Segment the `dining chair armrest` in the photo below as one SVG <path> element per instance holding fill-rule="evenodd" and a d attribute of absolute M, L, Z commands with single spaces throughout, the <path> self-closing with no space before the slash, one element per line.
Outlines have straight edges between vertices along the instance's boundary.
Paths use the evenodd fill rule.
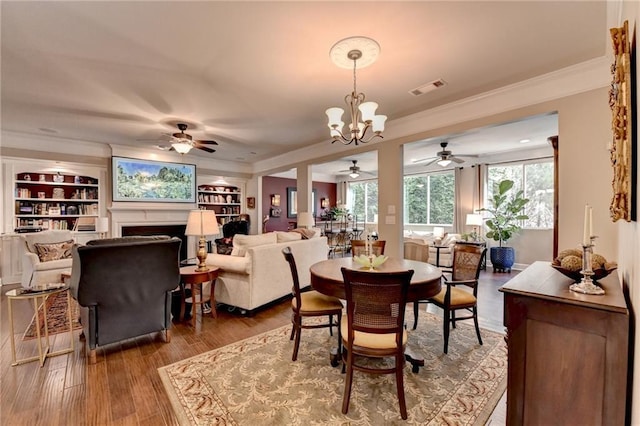
<path fill-rule="evenodd" d="M 466 285 L 472 287 L 476 285 L 477 285 L 477 280 L 473 279 L 474 280 L 458 280 L 456 281 L 452 280 L 448 280 L 444 275 L 443 278 L 446 285 L 456 286 L 457 285 Z"/>

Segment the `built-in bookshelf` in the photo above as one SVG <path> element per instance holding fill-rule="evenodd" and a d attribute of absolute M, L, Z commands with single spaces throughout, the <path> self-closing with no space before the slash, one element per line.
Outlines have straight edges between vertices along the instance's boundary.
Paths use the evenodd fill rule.
<path fill-rule="evenodd" d="M 238 186 L 204 185 L 198 186 L 198 206 L 202 209 L 214 210 L 218 219 L 219 224 L 224 224 L 239 217 L 241 210 L 241 190 Z"/>
<path fill-rule="evenodd" d="M 15 203 L 14 215 L 15 219 L 15 230 L 19 232 L 37 229 L 74 229 L 78 218 L 95 218 L 99 216 L 99 182 L 96 178 L 85 176 L 78 176 L 55 173 L 35 173 L 25 172 L 16 174 L 14 199 Z M 75 230 L 82 231 L 91 231 L 95 230 L 84 227 Z"/>

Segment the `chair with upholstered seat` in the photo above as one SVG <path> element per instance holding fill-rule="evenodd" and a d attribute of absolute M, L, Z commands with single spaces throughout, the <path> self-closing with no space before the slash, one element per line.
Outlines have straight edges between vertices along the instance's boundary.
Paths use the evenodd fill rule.
<path fill-rule="evenodd" d="M 444 285 L 440 293 L 426 301 L 439 307 L 444 310 L 443 321 L 444 353 L 448 353 L 448 345 L 450 326 L 456 327 L 456 322 L 462 320 L 473 319 L 479 343 L 482 344 L 477 314 L 477 297 L 478 279 L 482 260 L 486 247 L 456 244 L 453 255 L 453 270 L 443 272 L 452 274 L 450 280 L 443 273 L 442 280 Z M 418 302 L 414 302 L 414 330 L 417 326 L 418 318 Z M 456 317 L 456 310 L 467 310 L 470 315 L 462 317 Z M 472 288 L 472 292 L 455 287 L 459 285 Z"/>
<path fill-rule="evenodd" d="M 296 264 L 290 247 L 284 247 L 282 252 L 290 267 L 293 281 L 293 285 L 292 290 L 293 298 L 291 302 L 292 310 L 292 329 L 290 340 L 295 339 L 292 361 L 296 361 L 300 343 L 301 331 L 304 328 L 308 329 L 313 328 L 329 328 L 331 336 L 333 333 L 333 326 L 337 327 L 339 334 L 343 307 L 341 300 L 335 297 L 327 296 L 315 291 L 301 292 Z M 317 317 L 319 316 L 328 316 L 328 323 L 314 324 L 303 324 L 302 317 Z M 340 351 L 340 335 L 338 335 L 338 342 L 339 346 L 338 351 Z M 333 315 L 337 316 L 337 322 L 333 321 Z"/>
<path fill-rule="evenodd" d="M 416 242 L 412 241 L 404 242 L 404 259 L 414 260 L 427 263 L 429 259 L 429 247 L 427 244 L 423 244 Z"/>
<path fill-rule="evenodd" d="M 354 370 L 375 374 L 395 374 L 397 391 L 402 419 L 407 419 L 407 412 L 404 391 L 403 368 L 405 364 L 404 352 L 407 340 L 407 333 L 404 327 L 404 316 L 408 290 L 414 270 L 395 272 L 378 272 L 374 273 L 349 269 L 342 267 L 347 305 L 347 321 L 342 323 L 341 328 L 343 347 L 343 359 L 346 369 L 346 375 L 342 411 L 345 415 L 348 411 Z M 394 357 L 394 367 L 380 368 L 356 363 L 356 355 L 375 358 Z"/>
<path fill-rule="evenodd" d="M 367 254 L 366 249 L 367 240 L 351 240 L 351 248 L 353 256 L 358 256 L 362 254 Z M 383 255 L 386 243 L 386 241 L 382 240 L 370 241 L 373 254 L 376 256 Z"/>

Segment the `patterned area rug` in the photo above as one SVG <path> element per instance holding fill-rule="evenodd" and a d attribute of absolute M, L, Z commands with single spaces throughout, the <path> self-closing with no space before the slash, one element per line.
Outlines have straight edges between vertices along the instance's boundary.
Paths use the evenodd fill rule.
<path fill-rule="evenodd" d="M 461 324 L 451 332 L 448 355 L 443 354 L 441 319 L 423 311 L 418 329 L 410 332 L 409 341 L 413 354 L 425 358 L 425 365 L 418 374 L 412 373 L 410 363 L 405 366 L 405 391 L 409 420 L 403 421 L 400 416 L 394 375 L 372 375 L 355 371 L 350 407 L 347 416 L 341 413 L 344 379 L 341 368 L 330 367 L 329 349 L 337 345 L 336 337 L 330 337 L 327 329 L 303 330 L 298 360 L 291 362 L 293 342 L 289 340 L 290 325 L 160 368 L 160 376 L 181 425 L 389 425 L 395 424 L 424 425 L 484 425 L 506 387 L 507 353 L 503 336 L 486 330 L 482 331 L 484 346 L 479 346 L 473 327 Z"/>
<path fill-rule="evenodd" d="M 54 294 L 47 298 L 46 302 L 47 316 L 49 335 L 68 332 L 68 309 L 66 292 Z M 79 322 L 79 308 L 77 302 L 71 298 L 72 316 L 72 325 L 74 330 L 82 328 Z M 30 323 L 23 336 L 23 340 L 29 340 L 37 337 L 36 333 L 35 314 Z M 42 307 L 39 308 L 41 334 L 44 335 L 44 326 L 42 323 Z"/>

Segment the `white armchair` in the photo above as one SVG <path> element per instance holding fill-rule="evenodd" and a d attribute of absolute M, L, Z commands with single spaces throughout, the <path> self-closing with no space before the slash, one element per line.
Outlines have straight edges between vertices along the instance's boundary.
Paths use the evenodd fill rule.
<path fill-rule="evenodd" d="M 52 230 L 42 232 L 25 234 L 21 236 L 24 241 L 24 250 L 22 260 L 22 278 L 21 283 L 24 288 L 33 288 L 43 284 L 60 282 L 61 278 L 61 273 L 66 272 L 70 273 L 72 265 L 71 250 L 74 243 L 72 232 L 68 230 Z"/>
<path fill-rule="evenodd" d="M 443 267 L 451 267 L 453 264 L 453 251 L 456 241 L 461 239 L 461 234 L 447 234 L 442 240 L 440 244 L 435 244 L 429 247 L 429 251 L 428 262 L 436 266 Z"/>

